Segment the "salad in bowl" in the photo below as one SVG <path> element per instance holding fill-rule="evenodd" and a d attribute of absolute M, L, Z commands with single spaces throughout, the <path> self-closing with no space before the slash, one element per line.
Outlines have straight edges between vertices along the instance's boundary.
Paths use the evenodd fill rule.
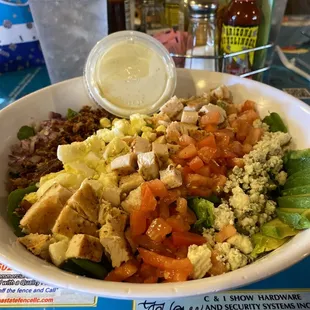
<path fill-rule="evenodd" d="M 136 283 L 161 283 L 193 280 L 222 275 L 250 264 L 283 245 L 302 230 L 310 227 L 309 199 L 310 181 L 307 172 L 310 167 L 310 150 L 291 150 L 291 136 L 280 115 L 273 112 L 261 119 L 254 101 L 249 100 L 236 105 L 228 87 L 222 85 L 199 96 L 186 98 L 171 97 L 154 116 L 134 114 L 128 119 L 119 119 L 101 109 L 84 108 L 79 111 L 68 110 L 66 117 L 52 112 L 49 120 L 21 127 L 17 135 L 21 142 L 13 146 L 9 156 L 8 203 L 8 218 L 20 243 L 35 255 L 66 271 L 79 275 L 109 281 Z"/>

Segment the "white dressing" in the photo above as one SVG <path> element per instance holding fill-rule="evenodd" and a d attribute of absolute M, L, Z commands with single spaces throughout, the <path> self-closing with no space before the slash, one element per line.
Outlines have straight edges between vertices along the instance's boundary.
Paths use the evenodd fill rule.
<path fill-rule="evenodd" d="M 174 63 L 169 53 L 163 45 L 151 36 L 141 33 L 133 31 L 124 31 L 115 33 L 106 37 L 97 43 L 90 53 L 87 60 L 84 73 L 84 80 L 90 96 L 100 105 L 109 112 L 117 116 L 128 118 L 133 114 L 151 114 L 157 112 L 162 105 L 173 96 L 176 85 L 176 71 Z"/>
<path fill-rule="evenodd" d="M 159 100 L 165 89 L 167 81 L 167 75 L 164 61 L 161 58 L 154 50 L 140 42 L 125 41 L 113 46 L 105 53 L 101 57 L 98 61 L 95 72 L 96 80 L 101 96 L 107 99 L 113 104 L 123 108 L 142 108 L 150 105 Z"/>

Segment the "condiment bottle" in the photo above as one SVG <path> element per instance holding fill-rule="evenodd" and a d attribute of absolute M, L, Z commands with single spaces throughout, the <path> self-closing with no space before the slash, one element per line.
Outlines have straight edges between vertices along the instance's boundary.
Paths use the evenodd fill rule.
<path fill-rule="evenodd" d="M 179 27 L 179 19 L 180 1 L 178 0 L 166 0 L 165 3 L 165 16 L 167 25 L 172 28 L 172 27 L 176 29 Z"/>
<path fill-rule="evenodd" d="M 232 0 L 229 5 L 224 15 L 221 36 L 221 49 L 223 53 L 228 54 L 238 52 L 256 47 L 259 27 L 261 20 L 261 12 L 255 0 Z M 230 57 L 224 60 L 223 67 L 223 71 L 229 73 L 239 75 L 251 71 L 254 59 L 254 52 L 253 52 L 233 57 Z"/>
<path fill-rule="evenodd" d="M 118 31 L 127 30 L 132 30 L 134 21 L 133 22 L 134 16 L 134 0 L 108 0 L 107 2 L 108 14 L 108 33 L 110 34 Z"/>
<path fill-rule="evenodd" d="M 154 34 L 169 30 L 169 28 L 167 24 L 166 24 L 164 4 L 159 0 L 143 0 L 141 18 L 141 31 L 146 33 L 150 35 L 154 35 Z"/>
<path fill-rule="evenodd" d="M 185 68 L 192 69 L 197 69 L 211 71 L 217 71 L 217 63 L 216 59 L 209 59 L 195 58 L 198 56 L 205 56 L 216 57 L 218 53 L 217 42 L 216 14 L 218 6 L 218 1 L 214 0 L 189 0 L 188 6 L 190 18 L 189 23 L 187 45 L 187 50 L 186 54 L 192 58 L 186 58 L 185 64 Z"/>

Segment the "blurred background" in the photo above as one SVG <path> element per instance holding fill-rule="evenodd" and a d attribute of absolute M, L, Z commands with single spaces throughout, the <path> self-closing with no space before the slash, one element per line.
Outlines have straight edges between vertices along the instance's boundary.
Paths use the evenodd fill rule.
<path fill-rule="evenodd" d="M 309 47 L 310 0 L 54 0 L 0 0 L 0 74 L 38 68 L 46 67 L 52 83 L 82 75 L 85 61 L 89 52 L 96 42 L 111 33 L 124 30 L 135 30 L 144 32 L 154 37 L 162 43 L 172 55 L 177 67 L 225 72 L 245 77 L 261 80 L 264 72 L 269 70 L 274 60 L 275 46 L 279 43 L 284 51 L 296 51 L 301 55 Z M 280 28 L 290 28 L 284 34 Z"/>
<path fill-rule="evenodd" d="M 310 0 L 289 0 L 287 4 L 286 13 L 287 14 L 303 14 L 305 15 L 310 14 Z"/>

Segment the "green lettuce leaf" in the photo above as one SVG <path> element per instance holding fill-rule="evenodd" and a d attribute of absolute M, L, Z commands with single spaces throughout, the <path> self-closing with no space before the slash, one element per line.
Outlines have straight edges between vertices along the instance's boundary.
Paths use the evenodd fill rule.
<path fill-rule="evenodd" d="M 29 126 L 22 126 L 19 130 L 17 134 L 17 138 L 20 140 L 24 140 L 29 138 L 35 135 L 35 133 L 34 128 L 33 128 Z"/>
<path fill-rule="evenodd" d="M 202 232 L 203 228 L 209 228 L 213 226 L 214 222 L 214 204 L 208 200 L 203 198 L 195 197 L 189 201 L 189 207 L 193 210 L 196 215 L 197 219 L 198 219 L 194 225 L 194 229 L 200 232 Z"/>
<path fill-rule="evenodd" d="M 18 215 L 16 211 L 18 209 L 21 202 L 26 194 L 37 191 L 37 187 L 35 186 L 29 186 L 29 187 L 22 189 L 17 189 L 10 193 L 8 197 L 8 208 L 7 213 L 9 222 L 13 228 L 16 236 L 20 237 L 24 235 L 19 226 L 21 218 L 22 217 Z"/>
<path fill-rule="evenodd" d="M 78 116 L 78 112 L 75 111 L 69 108 L 67 111 L 67 119 L 71 119 L 75 117 L 77 114 Z"/>
<path fill-rule="evenodd" d="M 267 116 L 262 121 L 268 125 L 271 132 L 275 132 L 280 131 L 286 133 L 288 132 L 287 128 L 284 123 L 279 114 L 278 114 L 274 112 Z"/>

